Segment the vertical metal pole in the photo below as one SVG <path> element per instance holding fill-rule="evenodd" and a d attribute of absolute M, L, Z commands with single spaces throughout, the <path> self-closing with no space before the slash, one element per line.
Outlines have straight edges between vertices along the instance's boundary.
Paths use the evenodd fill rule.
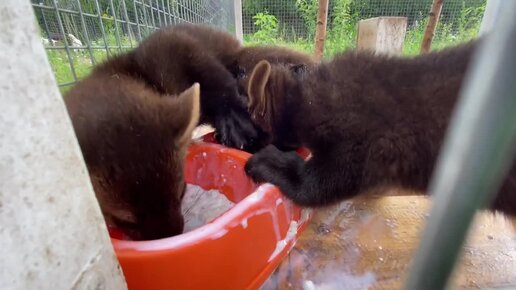
<path fill-rule="evenodd" d="M 87 46 L 90 57 L 91 63 L 93 65 L 95 65 L 96 62 L 94 58 L 93 51 L 91 47 L 91 44 L 84 17 L 80 1 L 78 0 L 76 0 L 76 2 L 78 9 L 80 17 L 82 29 L 83 29 L 86 42 L 87 42 Z"/>
<path fill-rule="evenodd" d="M 152 0 L 149 0 L 149 4 L 151 17 L 152 23 L 152 28 L 155 29 L 156 27 L 156 25 L 153 11 Z"/>
<path fill-rule="evenodd" d="M 138 13 L 137 11 L 136 0 L 133 0 L 134 9 L 135 13 L 135 21 L 137 25 L 138 39 L 138 41 L 141 41 L 142 39 L 140 27 Z"/>
<path fill-rule="evenodd" d="M 117 19 L 116 14 L 115 8 L 114 10 L 113 0 L 111 0 L 109 1 L 113 16 L 114 23 L 115 29 L 115 35 L 117 39 L 117 43 L 119 48 L 119 52 L 122 52 L 122 47 L 120 35 L 118 27 Z M 123 0 L 122 1 L 123 3 Z"/>
<path fill-rule="evenodd" d="M 405 289 L 412 290 L 436 290 L 445 288 L 460 252 L 476 209 L 485 205 L 492 200 L 492 196 L 497 192 L 509 167 L 513 162 L 516 149 L 516 56 L 514 52 L 516 45 L 516 18 L 513 13 L 516 9 L 516 1 L 503 1 L 495 30 L 487 35 L 475 55 L 461 93 L 461 97 L 451 123 L 429 190 L 434 196 L 434 202 L 429 220 L 421 239 L 421 243 L 416 255 Z"/>
<path fill-rule="evenodd" d="M 173 24 L 171 23 L 175 24 L 175 18 L 172 14 L 172 12 L 170 8 L 170 0 L 167 0 L 167 5 L 169 16 L 169 24 Z"/>
<path fill-rule="evenodd" d="M 169 25 L 168 24 L 167 20 L 167 16 L 165 8 L 166 7 L 165 4 L 164 0 L 162 0 L 161 3 L 162 3 L 162 7 L 163 15 L 165 26 Z"/>
<path fill-rule="evenodd" d="M 100 23 L 100 27 L 102 36 L 104 41 L 106 52 L 107 57 L 110 57 L 108 44 L 104 28 L 103 20 L 98 0 L 95 0 L 95 5 Z"/>
<path fill-rule="evenodd" d="M 129 35 L 129 39 L 130 47 L 132 48 L 134 47 L 132 42 L 133 34 L 132 28 L 130 22 L 130 20 L 128 16 L 127 9 L 125 2 L 125 0 L 122 0 L 121 3 L 122 3 L 122 7 L 124 14 L 125 21 L 126 23 L 127 31 Z"/>
<path fill-rule="evenodd" d="M 146 8 L 145 0 L 142 0 L 141 2 L 142 4 L 144 20 L 145 20 L 146 32 L 148 31 L 149 27 L 151 27 L 148 22 L 148 17 L 147 13 Z"/>
<path fill-rule="evenodd" d="M 78 80 L 73 62 L 73 57 L 72 59 L 70 50 L 66 33 L 64 29 L 64 28 L 57 3 L 57 0 L 53 0 L 53 5 L 57 16 L 59 29 L 63 37 L 64 42 L 65 46 L 65 49 L 67 56 L 74 81 Z"/>
<path fill-rule="evenodd" d="M 158 0 L 156 0 L 156 9 L 158 20 L 158 25 L 160 28 L 162 24 L 161 19 L 160 13 L 159 4 Z M 151 4 L 151 12 L 153 13 L 154 8 L 152 6 L 152 2 L 154 1 L 150 0 Z"/>
<path fill-rule="evenodd" d="M 183 22 L 187 22 L 189 21 L 183 18 L 182 20 L 179 16 L 182 15 L 184 16 L 185 15 L 184 10 L 185 10 L 184 7 L 183 3 L 181 3 L 178 1 L 177 0 L 178 13 L 178 17 L 180 24 L 183 20 Z"/>
<path fill-rule="evenodd" d="M 41 12 L 45 29 L 45 30 L 47 34 L 47 38 L 48 36 L 50 42 L 51 37 L 50 32 L 46 18 L 45 14 L 45 10 L 40 8 L 40 12 Z M 40 0 L 39 5 L 43 5 L 43 2 L 41 1 Z"/>

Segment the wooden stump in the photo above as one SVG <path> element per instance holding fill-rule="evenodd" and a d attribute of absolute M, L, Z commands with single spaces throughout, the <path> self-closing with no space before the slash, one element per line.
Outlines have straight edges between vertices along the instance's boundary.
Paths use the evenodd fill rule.
<path fill-rule="evenodd" d="M 361 50 L 371 50 L 378 54 L 397 55 L 401 55 L 404 40 L 407 28 L 407 17 L 377 17 L 359 21 L 358 26 L 357 48 Z"/>

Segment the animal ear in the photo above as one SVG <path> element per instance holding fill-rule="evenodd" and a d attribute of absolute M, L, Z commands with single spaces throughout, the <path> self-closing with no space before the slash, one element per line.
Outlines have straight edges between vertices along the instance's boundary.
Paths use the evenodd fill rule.
<path fill-rule="evenodd" d="M 192 137 L 192 132 L 196 127 L 198 123 L 200 115 L 200 87 L 199 83 L 194 83 L 192 86 L 183 92 L 177 97 L 178 107 L 180 110 L 184 110 L 182 115 L 183 119 L 180 124 L 182 129 L 180 135 L 180 141 L 189 141 Z"/>
<path fill-rule="evenodd" d="M 249 100 L 250 100 L 249 106 L 249 110 L 251 115 L 260 114 L 262 117 L 265 113 L 266 103 L 265 97 L 266 99 L 265 89 L 268 81 L 271 74 L 271 66 L 269 62 L 265 60 L 262 60 L 255 66 L 252 72 L 249 80 L 248 91 Z"/>

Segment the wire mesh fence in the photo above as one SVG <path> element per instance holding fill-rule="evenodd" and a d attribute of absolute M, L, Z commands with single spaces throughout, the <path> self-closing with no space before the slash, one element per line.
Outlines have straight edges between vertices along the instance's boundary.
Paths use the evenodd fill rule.
<path fill-rule="evenodd" d="M 404 16 L 408 18 L 408 27 L 403 52 L 407 54 L 414 54 L 418 53 L 433 0 L 329 0 L 327 35 L 325 47 L 325 56 L 332 55 L 339 51 L 355 46 L 357 22 L 363 19 L 381 16 Z M 284 44 L 312 52 L 318 4 L 318 0 L 244 0 L 243 5 L 243 26 L 244 38 L 247 43 L 277 43 Z M 441 48 L 471 39 L 477 35 L 487 0 L 446 0 L 444 4 L 440 20 L 436 31 L 433 48 Z"/>
<path fill-rule="evenodd" d="M 55 76 L 60 87 L 65 88 L 89 73 L 92 66 L 110 55 L 135 47 L 137 43 L 159 27 L 185 22 L 192 23 L 208 23 L 235 33 L 235 13 L 233 0 L 31 0 L 40 30 Z M 331 0 L 329 5 L 325 55 L 330 56 L 338 52 L 355 46 L 356 38 L 356 27 L 359 20 L 380 16 L 406 16 L 408 20 L 408 28 L 403 49 L 404 54 L 417 54 L 419 50 L 431 5 L 432 0 Z M 244 33 L 244 41 L 248 44 L 280 44 L 312 52 L 318 4 L 318 0 L 242 0 L 242 29 Z M 468 40 L 474 37 L 478 32 L 487 0 L 445 0 L 432 48 L 440 48 Z"/>
<path fill-rule="evenodd" d="M 109 56 L 134 47 L 145 37 L 162 26 L 183 23 L 206 23 L 220 27 L 234 33 L 235 29 L 235 18 L 233 0 L 227 0 L 57 0 L 32 0 L 32 4 L 40 29 L 41 36 L 58 84 L 62 88 L 66 88 L 89 73 L 92 66 Z"/>

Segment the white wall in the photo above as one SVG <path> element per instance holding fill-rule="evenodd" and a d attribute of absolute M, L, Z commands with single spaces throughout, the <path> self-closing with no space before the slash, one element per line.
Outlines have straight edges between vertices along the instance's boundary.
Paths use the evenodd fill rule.
<path fill-rule="evenodd" d="M 78 145 L 48 63 L 37 30 L 29 0 L 1 0 L 0 5 L 0 211 L 0 289 L 127 289 L 109 240 L 100 210 L 96 201 Z"/>

